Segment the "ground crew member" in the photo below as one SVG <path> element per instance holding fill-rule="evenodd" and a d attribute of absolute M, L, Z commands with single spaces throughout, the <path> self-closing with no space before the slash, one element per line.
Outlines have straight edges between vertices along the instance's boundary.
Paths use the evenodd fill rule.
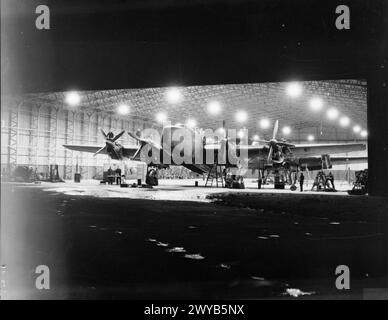
<path fill-rule="evenodd" d="M 333 190 L 335 190 L 334 177 L 332 173 L 330 171 L 327 178 L 327 180 L 331 183 Z"/>
<path fill-rule="evenodd" d="M 303 192 L 303 189 L 304 179 L 305 178 L 302 172 L 299 179 L 300 187 L 300 192 Z"/>

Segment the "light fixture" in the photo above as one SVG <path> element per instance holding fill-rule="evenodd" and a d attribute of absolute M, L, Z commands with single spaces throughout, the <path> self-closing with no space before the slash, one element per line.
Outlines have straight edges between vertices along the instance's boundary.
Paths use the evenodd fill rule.
<path fill-rule="evenodd" d="M 245 122 L 248 118 L 248 114 L 244 111 L 238 111 L 236 114 L 236 120 L 241 123 Z"/>
<path fill-rule="evenodd" d="M 197 123 L 195 119 L 188 119 L 186 123 L 186 126 L 190 128 L 195 128 L 197 125 Z"/>
<path fill-rule="evenodd" d="M 340 121 L 340 125 L 343 127 L 345 127 L 349 126 L 350 122 L 350 119 L 348 117 L 344 116 L 345 117 L 341 117 Z"/>
<path fill-rule="evenodd" d="M 168 102 L 173 103 L 173 104 L 176 103 L 180 102 L 182 99 L 182 95 L 181 91 L 177 88 L 169 88 L 166 94 Z"/>
<path fill-rule="evenodd" d="M 217 129 L 216 128 L 215 133 L 218 135 L 225 135 L 226 132 L 224 128 L 222 127 L 221 127 Z"/>
<path fill-rule="evenodd" d="M 312 98 L 310 101 L 310 108 L 314 111 L 319 111 L 321 110 L 323 106 L 323 102 L 322 99 L 315 97 L 317 98 Z"/>
<path fill-rule="evenodd" d="M 309 140 L 310 142 L 315 140 L 315 139 L 314 135 L 308 135 L 307 138 L 308 142 Z"/>
<path fill-rule="evenodd" d="M 215 115 L 219 114 L 219 113 L 221 110 L 221 104 L 217 101 L 212 101 L 208 103 L 208 105 L 207 109 L 210 114 Z"/>
<path fill-rule="evenodd" d="M 259 136 L 260 135 L 254 135 L 252 138 L 252 140 L 257 141 L 260 139 Z"/>
<path fill-rule="evenodd" d="M 72 92 L 68 92 L 66 95 L 65 100 L 67 104 L 73 107 L 79 105 L 80 101 L 81 101 L 81 97 L 80 96 L 77 92 L 73 91 Z"/>
<path fill-rule="evenodd" d="M 291 132 L 291 128 L 287 126 L 283 127 L 282 131 L 284 135 L 289 135 Z"/>
<path fill-rule="evenodd" d="M 124 104 L 120 104 L 117 109 L 117 112 L 121 115 L 127 115 L 129 113 L 130 109 L 128 105 Z"/>
<path fill-rule="evenodd" d="M 242 139 L 244 136 L 244 131 L 243 130 L 239 130 L 237 136 L 238 134 L 238 138 Z"/>
<path fill-rule="evenodd" d="M 363 137 L 364 138 L 368 136 L 368 132 L 366 130 L 362 130 L 360 134 L 362 138 Z"/>
<path fill-rule="evenodd" d="M 156 120 L 159 122 L 163 123 L 165 120 L 166 122 L 167 116 L 164 112 L 159 112 L 156 116 Z"/>
<path fill-rule="evenodd" d="M 330 108 L 327 112 L 327 116 L 330 120 L 334 120 L 338 118 L 339 114 L 338 110 L 334 108 Z"/>
<path fill-rule="evenodd" d="M 359 133 L 361 131 L 361 127 L 359 125 L 355 125 L 353 128 L 353 132 L 355 133 Z"/>
<path fill-rule="evenodd" d="M 300 96 L 300 95 L 302 91 L 302 87 L 299 83 L 295 82 L 291 82 L 293 83 L 288 84 L 287 89 L 287 94 L 292 97 L 296 97 Z"/>
<path fill-rule="evenodd" d="M 261 128 L 264 129 L 268 129 L 270 126 L 270 121 L 267 119 L 261 119 L 259 123 Z"/>

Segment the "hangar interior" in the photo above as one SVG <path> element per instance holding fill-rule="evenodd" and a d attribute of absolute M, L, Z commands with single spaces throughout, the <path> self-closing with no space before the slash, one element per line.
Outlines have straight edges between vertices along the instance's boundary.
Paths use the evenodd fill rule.
<path fill-rule="evenodd" d="M 220 128 L 224 119 L 228 128 L 238 129 L 247 128 L 251 142 L 257 139 L 271 139 L 275 119 L 280 121 L 279 136 L 293 143 L 349 142 L 367 140 L 367 82 L 362 80 L 335 80 L 331 81 L 317 81 L 270 83 L 238 84 L 137 89 L 125 89 L 94 91 L 77 91 L 37 93 L 3 97 L 1 112 L 1 161 L 3 174 L 16 166 L 29 166 L 40 172 L 47 172 L 50 165 L 58 165 L 59 176 L 70 180 L 78 169 L 84 179 L 100 178 L 104 163 L 109 161 L 107 156 L 89 154 L 64 149 L 63 144 L 104 145 L 105 139 L 100 130 L 111 131 L 116 134 L 123 130 L 134 132 L 148 128 L 161 129 L 165 123 L 180 123 L 195 127 L 215 129 Z M 334 168 L 340 176 L 345 171 L 366 169 L 366 163 L 349 166 L 343 165 Z M 136 145 L 136 141 L 126 134 L 119 139 L 123 145 Z M 351 156 L 366 156 L 366 152 L 352 152 Z"/>

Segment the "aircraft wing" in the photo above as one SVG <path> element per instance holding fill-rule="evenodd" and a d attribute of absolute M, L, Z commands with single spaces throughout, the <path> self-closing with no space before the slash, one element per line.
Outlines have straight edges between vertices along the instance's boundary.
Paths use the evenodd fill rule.
<path fill-rule="evenodd" d="M 80 145 L 68 144 L 64 144 L 66 145 L 62 145 L 66 148 L 73 151 L 78 151 L 82 152 L 95 153 L 103 146 L 99 145 Z M 104 151 L 101 151 L 101 154 L 107 154 L 106 150 L 102 150 Z"/>
<path fill-rule="evenodd" d="M 123 156 L 129 158 L 130 160 L 134 156 L 136 152 L 139 148 L 139 146 L 126 146 L 122 148 Z M 140 161 L 140 156 L 138 155 L 134 160 Z"/>
<path fill-rule="evenodd" d="M 65 144 L 64 147 L 70 150 L 84 152 L 93 153 L 93 154 L 100 150 L 102 146 L 100 145 L 81 145 L 69 144 Z M 139 147 L 140 146 L 124 146 L 126 147 L 122 147 L 122 152 L 124 157 L 130 158 L 135 154 Z M 106 149 L 104 149 L 99 153 L 102 154 L 107 154 L 107 153 Z"/>
<path fill-rule="evenodd" d="M 299 158 L 324 155 L 327 154 L 331 155 L 344 153 L 356 151 L 362 151 L 366 150 L 366 143 L 334 143 L 332 144 L 300 144 L 290 148 L 295 157 Z"/>
<path fill-rule="evenodd" d="M 368 157 L 330 157 L 330 160 L 333 165 L 340 165 L 353 164 L 368 163 Z"/>

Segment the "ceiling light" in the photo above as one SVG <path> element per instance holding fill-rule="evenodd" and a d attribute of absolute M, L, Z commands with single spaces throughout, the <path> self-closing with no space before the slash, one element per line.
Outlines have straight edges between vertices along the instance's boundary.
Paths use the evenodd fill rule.
<path fill-rule="evenodd" d="M 321 110 L 323 106 L 323 102 L 322 99 L 318 98 L 314 98 L 310 100 L 310 107 L 313 111 L 317 111 Z"/>
<path fill-rule="evenodd" d="M 68 105 L 72 106 L 76 106 L 80 104 L 81 99 L 80 95 L 76 92 L 72 91 L 74 92 L 68 92 L 66 95 L 65 100 Z"/>
<path fill-rule="evenodd" d="M 217 101 L 212 101 L 210 102 L 209 103 L 207 109 L 209 113 L 213 115 L 217 115 L 221 110 L 221 104 Z"/>
<path fill-rule="evenodd" d="M 268 129 L 270 126 L 270 121 L 267 119 L 261 119 L 259 123 L 261 128 L 264 129 Z"/>
<path fill-rule="evenodd" d="M 286 91 L 287 89 L 287 94 L 292 97 L 297 97 L 301 94 L 302 90 L 302 86 L 298 83 L 297 82 L 293 82 L 288 85 Z"/>
<path fill-rule="evenodd" d="M 238 111 L 236 114 L 236 120 L 241 123 L 245 122 L 247 120 L 248 116 L 248 114 L 244 111 Z"/>
<path fill-rule="evenodd" d="M 360 134 L 362 138 L 363 137 L 364 138 L 368 136 L 368 132 L 366 130 L 362 130 Z"/>
<path fill-rule="evenodd" d="M 353 132 L 355 133 L 359 133 L 361 131 L 361 127 L 359 125 L 355 125 L 353 128 Z"/>
<path fill-rule="evenodd" d="M 195 119 L 188 119 L 186 123 L 186 126 L 190 128 L 195 128 L 197 125 L 197 123 Z"/>
<path fill-rule="evenodd" d="M 285 127 L 283 127 L 282 131 L 284 135 L 289 135 L 291 132 L 291 128 L 287 126 Z"/>
<path fill-rule="evenodd" d="M 165 113 L 161 112 L 159 112 L 156 116 L 156 120 L 159 122 L 163 123 L 165 120 L 166 122 L 167 116 Z"/>
<path fill-rule="evenodd" d="M 166 94 L 168 102 L 173 103 L 177 103 L 181 101 L 182 100 L 182 96 L 181 91 L 177 88 L 169 88 Z"/>
<path fill-rule="evenodd" d="M 128 114 L 130 110 L 129 106 L 125 104 L 121 104 L 117 109 L 117 112 L 121 115 L 126 115 Z"/>
<path fill-rule="evenodd" d="M 338 110 L 334 108 L 330 108 L 327 112 L 327 117 L 331 120 L 336 120 L 334 119 L 338 118 L 339 114 Z"/>
<path fill-rule="evenodd" d="M 340 125 L 343 127 L 347 127 L 350 123 L 350 119 L 347 117 L 341 117 L 340 121 Z"/>
<path fill-rule="evenodd" d="M 308 135 L 307 138 L 308 142 L 309 140 L 310 142 L 315 140 L 315 139 L 314 135 Z"/>

